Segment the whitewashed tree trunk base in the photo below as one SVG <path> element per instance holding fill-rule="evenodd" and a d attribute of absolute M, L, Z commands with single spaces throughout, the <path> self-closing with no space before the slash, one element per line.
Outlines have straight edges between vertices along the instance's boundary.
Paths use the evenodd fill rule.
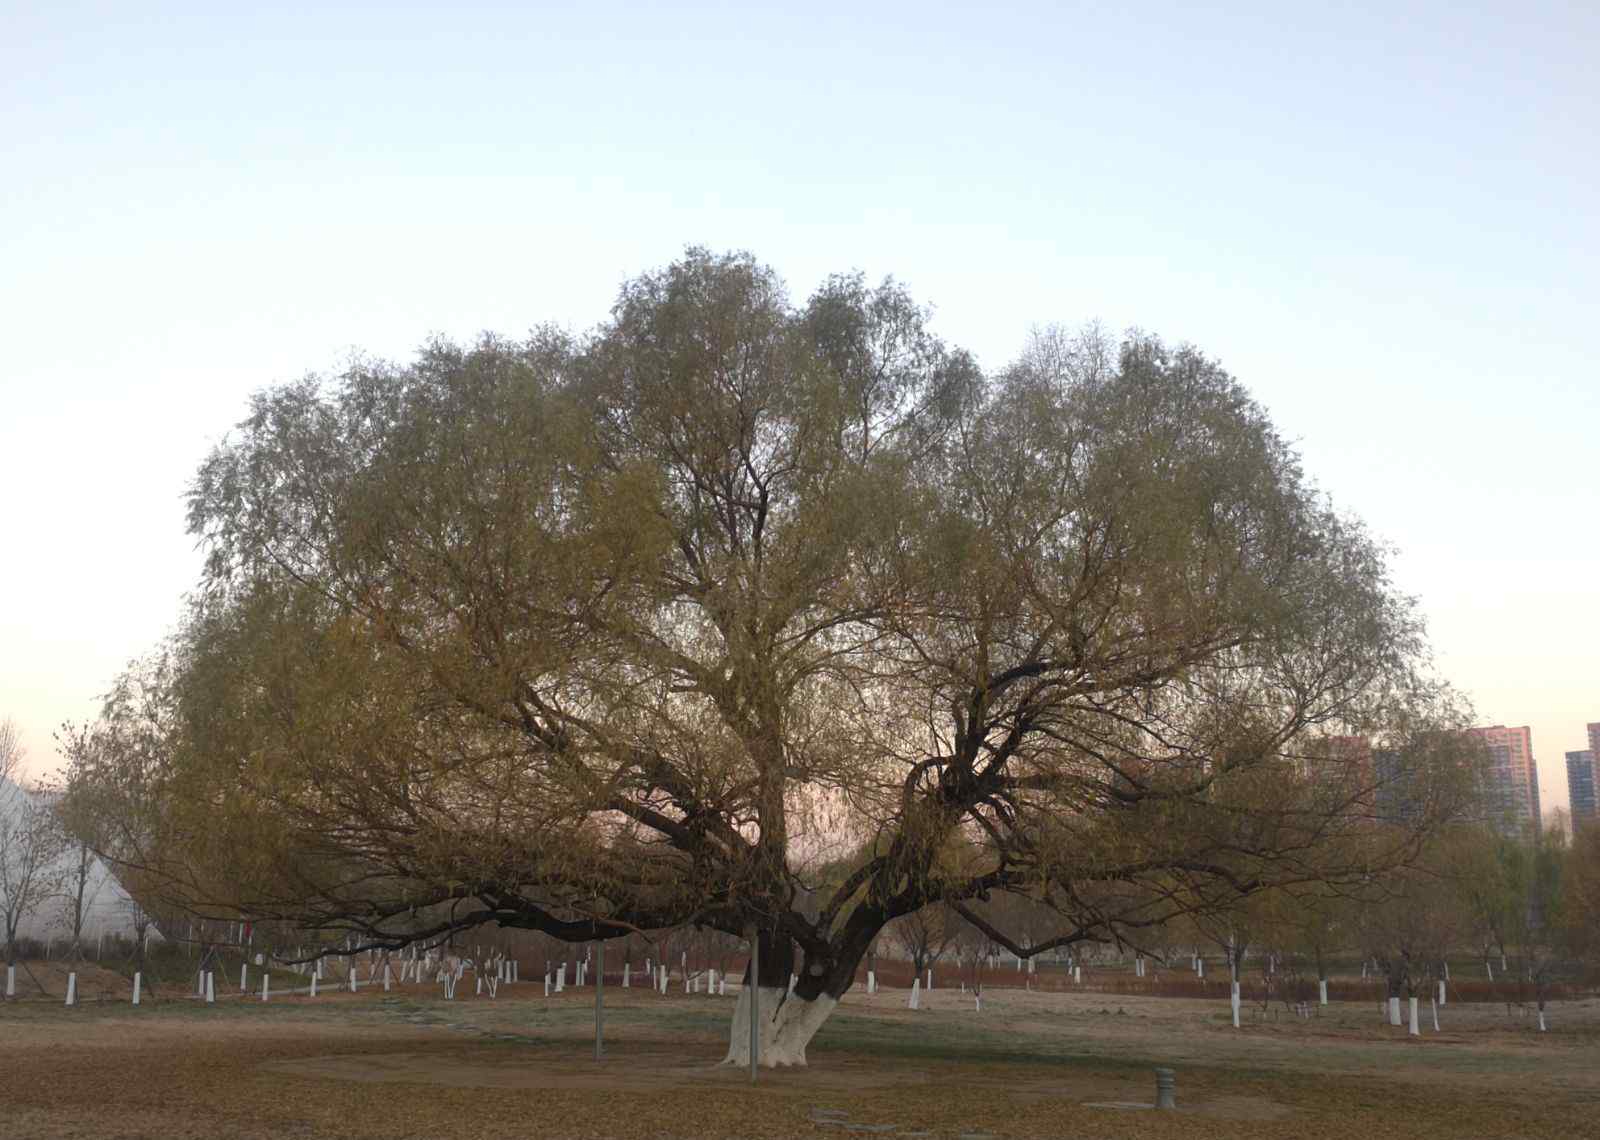
<path fill-rule="evenodd" d="M 806 1046 L 837 1005 L 837 999 L 825 995 L 810 1001 L 800 999 L 777 987 L 760 987 L 759 992 L 758 1062 L 761 1067 L 772 1068 L 806 1065 Z M 740 988 L 731 1022 L 729 1050 L 722 1063 L 747 1068 L 750 1062 L 750 987 L 745 985 Z"/>

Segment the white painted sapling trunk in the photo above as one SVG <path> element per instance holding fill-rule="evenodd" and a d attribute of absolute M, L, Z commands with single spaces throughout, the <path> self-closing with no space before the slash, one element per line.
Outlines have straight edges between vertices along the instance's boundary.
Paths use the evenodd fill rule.
<path fill-rule="evenodd" d="M 875 974 L 874 970 L 867 970 L 867 994 L 872 995 L 877 992 L 877 986 Z"/>
<path fill-rule="evenodd" d="M 141 995 L 142 973 L 136 971 L 133 978 L 133 985 L 132 1000 L 131 1004 L 137 1006 L 141 1004 Z"/>
<path fill-rule="evenodd" d="M 622 988 L 630 988 L 631 982 L 631 965 L 625 962 L 622 980 Z M 546 980 L 546 989 L 548 994 L 548 977 Z"/>
<path fill-rule="evenodd" d="M 66 995 L 64 1004 L 68 1006 L 72 1006 L 76 1004 L 76 972 L 69 973 Z"/>
<path fill-rule="evenodd" d="M 8 964 L 6 970 L 5 998 L 13 998 L 15 995 L 15 965 Z"/>
<path fill-rule="evenodd" d="M 207 1004 L 215 1004 L 215 975 L 214 971 L 207 971 L 205 975 L 205 1000 Z"/>
<path fill-rule="evenodd" d="M 908 1001 L 908 1008 L 915 1010 L 920 1008 L 920 979 L 914 978 Z"/>
<path fill-rule="evenodd" d="M 1409 1016 L 1408 1035 L 1413 1036 L 1420 1036 L 1419 1017 L 1419 998 L 1412 996 L 1408 998 Z"/>
<path fill-rule="evenodd" d="M 1438 1017 L 1438 1007 L 1436 1002 L 1430 1002 L 1433 1025 L 1435 1032 L 1440 1032 L 1440 1027 Z"/>
<path fill-rule="evenodd" d="M 269 1001 L 270 991 L 270 975 L 264 973 L 260 1001 L 265 1002 Z"/>
<path fill-rule="evenodd" d="M 1232 1024 L 1235 1029 L 1240 1028 L 1240 1013 L 1241 1003 L 1240 982 L 1234 981 L 1231 985 L 1230 1005 L 1231 1005 Z"/>
<path fill-rule="evenodd" d="M 1328 1004 L 1327 987 L 1327 980 L 1322 978 L 1319 982 L 1319 1004 L 1326 1006 Z"/>
<path fill-rule="evenodd" d="M 1538 1030 L 1541 1032 L 1546 1032 L 1547 1028 L 1545 1020 L 1545 1015 L 1543 1009 L 1540 1009 L 1537 1014 L 1538 1018 Z"/>
<path fill-rule="evenodd" d="M 1446 984 L 1444 980 L 1438 981 L 1438 993 L 1437 1002 L 1440 1006 L 1446 1004 Z"/>
<path fill-rule="evenodd" d="M 1401 1025 L 1400 1000 L 1398 996 L 1390 996 L 1388 1002 L 1389 1024 L 1397 1027 Z"/>
<path fill-rule="evenodd" d="M 806 1065 L 806 1046 L 837 1005 L 837 999 L 826 995 L 810 1000 L 801 999 L 778 987 L 759 987 L 757 991 L 759 1003 L 758 1061 L 761 1067 L 771 1068 Z M 741 986 L 731 1023 L 730 1046 L 723 1063 L 748 1068 L 750 1061 L 750 985 Z"/>

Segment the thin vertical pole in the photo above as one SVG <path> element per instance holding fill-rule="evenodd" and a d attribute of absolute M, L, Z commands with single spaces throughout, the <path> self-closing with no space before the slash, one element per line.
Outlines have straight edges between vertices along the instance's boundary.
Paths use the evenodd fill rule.
<path fill-rule="evenodd" d="M 750 1050 L 750 1082 L 755 1083 L 757 1079 L 759 1055 L 759 940 L 756 928 L 752 926 L 750 933 L 751 956 L 750 961 Z"/>
<path fill-rule="evenodd" d="M 603 1057 L 604 987 L 604 941 L 597 942 L 595 959 L 596 969 L 595 1000 L 595 1058 L 598 1062 Z"/>

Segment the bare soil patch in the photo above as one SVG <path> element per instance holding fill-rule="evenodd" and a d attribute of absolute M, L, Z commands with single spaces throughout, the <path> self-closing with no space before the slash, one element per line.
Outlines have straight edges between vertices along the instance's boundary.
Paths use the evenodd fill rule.
<path fill-rule="evenodd" d="M 547 999 L 525 982 L 499 997 L 443 1002 L 427 986 L 274 1001 L 168 999 L 135 1010 L 123 1000 L 65 1009 L 53 1000 L 0 1005 L 0 1138 L 171 1140 L 217 1136 L 362 1138 L 453 1137 L 810 1137 L 845 1130 L 813 1114 L 831 1108 L 836 1120 L 946 1138 L 984 1131 L 998 1137 L 1401 1137 L 1567 1137 L 1586 1134 L 1600 1108 L 1600 1002 L 1569 1002 L 1550 1011 L 1552 1033 L 1538 1034 L 1517 1010 L 1450 1006 L 1440 1015 L 1447 1032 L 1409 1041 L 1363 1002 L 1335 1006 L 1315 1020 L 1254 1015 L 1234 1032 L 1224 1003 L 1096 994 L 994 992 L 979 1014 L 959 991 L 936 989 L 920 1012 L 906 1009 L 904 993 L 850 994 L 811 1047 L 809 1068 L 764 1073 L 752 1088 L 745 1072 L 719 1066 L 734 999 L 607 989 L 607 1058 L 592 1060 L 592 989 Z M 1178 1069 L 1179 1114 L 1092 1108 L 1089 1103 L 1152 1101 L 1155 1063 Z"/>

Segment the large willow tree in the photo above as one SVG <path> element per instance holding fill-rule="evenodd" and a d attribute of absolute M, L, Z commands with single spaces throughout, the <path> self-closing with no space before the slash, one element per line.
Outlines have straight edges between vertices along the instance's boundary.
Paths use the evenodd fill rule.
<path fill-rule="evenodd" d="M 1024 955 L 1079 940 L 1139 940 L 1152 924 L 1274 885 L 1353 879 L 1405 854 L 1448 803 L 1422 793 L 1432 762 L 1415 764 L 1418 805 L 1403 828 L 1374 829 L 1367 764 L 1340 763 L 1327 738 L 1358 733 L 1408 755 L 1433 757 L 1438 698 L 1425 681 L 1418 621 L 1387 580 L 1382 551 L 1311 489 L 1259 406 L 1214 361 L 1145 336 L 1037 335 L 1017 363 L 994 376 L 936 338 L 901 287 L 836 276 L 798 307 L 772 271 L 750 259 L 696 251 L 624 286 L 609 320 L 583 339 L 541 330 L 522 343 L 430 344 L 408 365 L 366 364 L 264 393 L 192 484 L 190 525 L 210 553 L 205 580 L 161 676 L 159 748 L 137 733 L 138 840 L 123 852 L 197 909 L 225 909 L 394 946 L 495 923 L 585 941 L 689 922 L 759 940 L 765 1062 L 796 1063 L 885 923 L 939 901 Z M 1006 894 L 1026 898 L 1030 938 L 999 925 Z"/>

